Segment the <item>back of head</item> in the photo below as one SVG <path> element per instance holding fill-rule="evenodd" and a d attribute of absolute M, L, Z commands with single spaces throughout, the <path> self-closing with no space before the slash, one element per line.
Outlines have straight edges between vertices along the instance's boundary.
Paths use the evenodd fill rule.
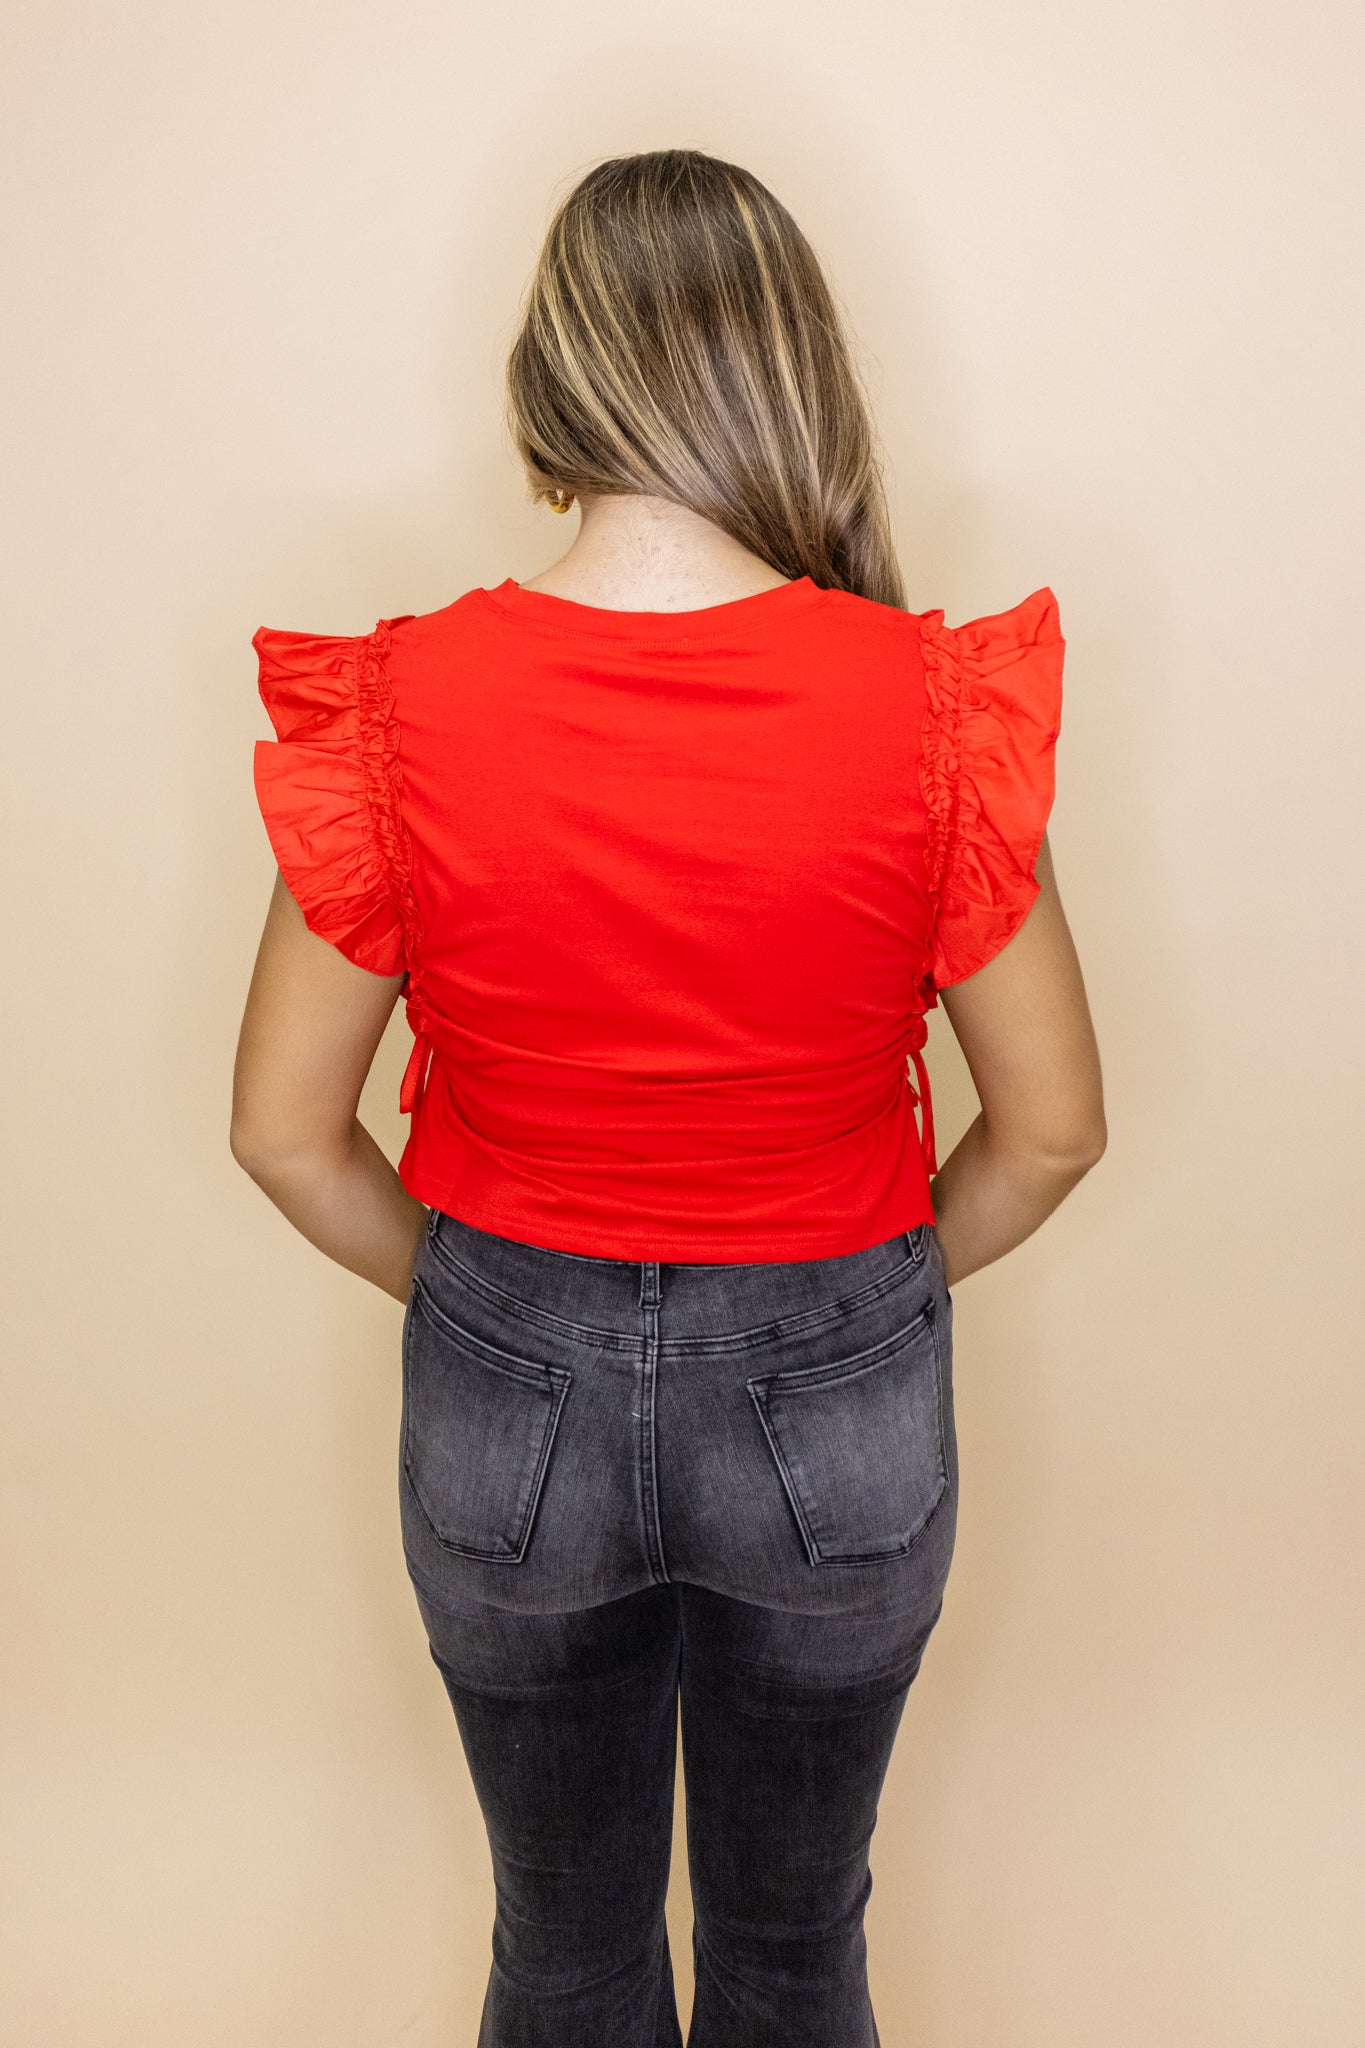
<path fill-rule="evenodd" d="M 592 169 L 557 208 L 539 258 L 506 371 L 511 429 L 537 499 L 553 491 L 651 494 L 684 505 L 721 528 L 779 572 L 903 608 L 903 583 L 891 544 L 875 436 L 839 312 L 814 252 L 791 215 L 750 172 L 701 152 L 675 149 L 614 158 Z"/>

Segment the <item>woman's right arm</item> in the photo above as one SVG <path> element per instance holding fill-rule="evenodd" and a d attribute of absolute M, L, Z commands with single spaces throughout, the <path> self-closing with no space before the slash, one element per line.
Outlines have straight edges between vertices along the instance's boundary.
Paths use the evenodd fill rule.
<path fill-rule="evenodd" d="M 1058 892 L 1048 841 L 1044 835 L 1035 873 L 1041 889 L 1018 931 L 981 970 L 940 991 L 940 1001 L 964 1054 L 982 1108 L 932 1182 L 932 1194 L 948 1286 L 1001 1257 L 1031 1235 L 1102 1156 L 1107 1138 L 1099 1054 L 1077 956 Z"/>

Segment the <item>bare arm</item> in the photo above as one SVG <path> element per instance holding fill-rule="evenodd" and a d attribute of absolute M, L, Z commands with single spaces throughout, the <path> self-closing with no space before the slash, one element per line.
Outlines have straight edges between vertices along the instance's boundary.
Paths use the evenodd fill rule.
<path fill-rule="evenodd" d="M 231 1146 L 235 1158 L 294 1226 L 327 1256 L 404 1302 L 428 1209 L 406 1192 L 393 1166 L 356 1117 L 361 1089 L 402 987 L 403 976 L 379 976 L 358 967 L 310 930 L 283 880 L 277 874 L 243 1017 L 234 1074 Z"/>
<path fill-rule="evenodd" d="M 940 998 L 971 1072 L 982 1109 L 932 1182 L 933 1200 L 949 1286 L 1000 1257 L 1030 1236 L 1101 1157 L 1107 1138 L 1099 1056 L 1079 963 L 1058 892 L 1048 841 L 1044 837 L 1035 872 L 1041 890 L 1019 931 L 981 971 L 941 991 Z"/>

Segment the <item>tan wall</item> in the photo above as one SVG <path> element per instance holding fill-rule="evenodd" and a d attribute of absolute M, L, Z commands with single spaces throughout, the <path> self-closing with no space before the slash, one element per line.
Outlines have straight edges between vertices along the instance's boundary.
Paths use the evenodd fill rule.
<path fill-rule="evenodd" d="M 1361 1746 L 1360 508 L 1359 11 L 1341 4 L 845 6 L 546 7 L 95 4 L 15 0 L 6 73 L 7 286 L 22 285 L 4 391 L 14 410 L 7 645 L 11 1150 L 6 1480 L 7 2038 L 31 2048 L 423 2048 L 474 2040 L 493 1902 L 482 1826 L 403 1572 L 395 1505 L 399 1310 L 296 1238 L 230 1160 L 225 1134 L 234 1036 L 273 868 L 250 790 L 257 624 L 347 632 L 545 563 L 564 535 L 523 501 L 497 417 L 501 355 L 552 194 L 601 154 L 685 142 L 742 159 L 784 195 L 830 264 L 872 364 L 912 602 L 960 620 L 1053 585 L 1070 645 L 1053 846 L 1104 1049 L 1111 1134 L 1106 1160 L 1041 1234 L 956 1296 L 963 1514 L 949 1601 L 901 1730 L 873 1855 L 872 1980 L 886 2048 L 1333 2048 L 1359 2039 Z M 965 1071 L 940 1013 L 931 1047 L 946 1138 L 970 1116 Z M 396 1018 L 366 1098 L 375 1130 L 394 1148 L 404 1028 Z M 680 1838 L 672 1926 L 685 2006 L 690 1922 Z"/>

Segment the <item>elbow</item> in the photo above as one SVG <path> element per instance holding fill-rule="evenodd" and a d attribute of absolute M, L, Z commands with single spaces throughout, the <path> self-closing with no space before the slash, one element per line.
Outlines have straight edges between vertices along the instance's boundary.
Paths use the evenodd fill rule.
<path fill-rule="evenodd" d="M 1001 1155 L 1009 1155 L 1026 1175 L 1070 1186 L 1082 1179 L 1100 1160 L 1107 1146 L 1107 1130 L 1102 1113 L 1085 1119 L 995 1135 Z"/>
<path fill-rule="evenodd" d="M 296 1157 L 298 1148 L 285 1142 L 285 1134 L 279 1130 L 269 1131 L 263 1128 L 258 1120 L 253 1122 L 234 1116 L 230 1127 L 229 1144 L 233 1158 L 252 1180 L 263 1187 L 279 1177 L 280 1171 Z"/>
<path fill-rule="evenodd" d="M 1076 1154 L 1077 1179 L 1081 1178 L 1095 1167 L 1103 1156 L 1107 1145 L 1107 1130 L 1102 1124 L 1099 1129 L 1089 1134 L 1086 1144 Z"/>
<path fill-rule="evenodd" d="M 1101 1111 L 1097 1116 L 1079 1125 L 1054 1133 L 1039 1155 L 1062 1177 L 1077 1181 L 1096 1166 L 1107 1148 L 1107 1126 Z"/>
<path fill-rule="evenodd" d="M 236 1162 L 258 1186 L 268 1193 L 282 1186 L 308 1181 L 331 1172 L 348 1156 L 349 1135 L 328 1126 L 320 1128 L 313 1123 L 292 1126 L 285 1123 L 267 1131 L 259 1121 L 233 1116 L 229 1133 L 230 1150 Z"/>
<path fill-rule="evenodd" d="M 269 1175 L 272 1153 L 268 1142 L 259 1131 L 253 1130 L 234 1119 L 229 1131 L 229 1143 L 232 1156 L 236 1162 L 251 1179 L 259 1184 Z"/>

